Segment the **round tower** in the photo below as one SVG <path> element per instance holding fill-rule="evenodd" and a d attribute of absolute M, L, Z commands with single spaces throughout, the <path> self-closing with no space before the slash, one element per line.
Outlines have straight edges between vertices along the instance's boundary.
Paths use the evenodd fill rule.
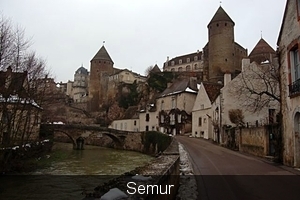
<path fill-rule="evenodd" d="M 235 24 L 233 21 L 223 9 L 221 6 L 220 6 L 210 22 L 207 27 L 208 27 L 209 36 L 208 49 L 209 76 L 209 80 L 214 82 L 223 81 L 223 77 L 224 73 L 235 73 L 234 52 L 234 28 Z"/>
<path fill-rule="evenodd" d="M 89 96 L 90 102 L 89 107 L 91 111 L 95 111 L 99 110 L 99 106 L 103 103 L 103 99 L 105 95 L 107 87 L 107 76 L 113 73 L 113 67 L 114 63 L 110 57 L 107 51 L 103 45 L 97 53 L 90 62 L 90 71 L 89 92 Z"/>

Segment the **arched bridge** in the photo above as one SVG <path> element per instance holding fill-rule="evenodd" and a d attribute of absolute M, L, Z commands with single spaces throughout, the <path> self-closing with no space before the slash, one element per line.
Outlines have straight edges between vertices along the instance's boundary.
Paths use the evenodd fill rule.
<path fill-rule="evenodd" d="M 57 138 L 57 135 L 60 135 L 62 137 L 67 138 L 72 141 L 74 150 L 75 149 L 79 149 L 78 144 L 78 142 L 79 138 L 83 138 L 86 142 L 91 143 L 96 143 L 101 145 L 101 143 L 106 138 L 102 136 L 107 136 L 112 139 L 114 147 L 117 148 L 123 148 L 124 142 L 129 132 L 112 129 L 95 125 L 88 125 L 70 124 L 64 125 L 66 124 L 42 124 L 40 130 L 40 136 L 42 137 L 53 138 Z"/>

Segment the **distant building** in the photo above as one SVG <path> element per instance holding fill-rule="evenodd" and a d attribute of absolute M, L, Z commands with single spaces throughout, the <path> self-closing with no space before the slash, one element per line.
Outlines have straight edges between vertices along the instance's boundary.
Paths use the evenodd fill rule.
<path fill-rule="evenodd" d="M 98 111 L 105 104 L 109 104 L 113 100 L 114 100 L 118 93 L 118 86 L 121 84 L 131 84 L 141 82 L 146 82 L 146 77 L 131 71 L 127 69 L 122 69 L 114 68 L 114 63 L 111 58 L 104 46 L 103 45 L 96 54 L 91 61 L 90 73 L 89 90 L 88 95 L 89 93 L 89 100 L 88 107 L 90 111 Z"/>
<path fill-rule="evenodd" d="M 228 15 L 221 6 L 220 6 L 211 20 L 207 26 L 208 30 L 209 40 L 207 44 L 203 48 L 202 52 L 199 51 L 189 54 L 178 56 L 169 60 L 169 57 L 163 67 L 164 71 L 171 71 L 180 73 L 187 72 L 195 72 L 190 75 L 199 77 L 203 81 L 218 82 L 222 83 L 224 74 L 229 72 L 234 78 L 241 70 L 241 59 L 247 57 L 247 49 L 243 48 L 242 46 L 235 42 L 234 37 L 234 29 L 235 23 Z"/>
<path fill-rule="evenodd" d="M 89 74 L 88 70 L 82 66 L 81 67 L 77 69 L 74 75 L 74 81 L 72 85 L 72 93 L 73 99 L 75 103 L 82 102 L 87 102 L 88 98 L 88 90 Z"/>
<path fill-rule="evenodd" d="M 139 82 L 144 82 L 146 81 L 146 77 L 131 71 L 127 69 L 122 70 L 118 71 L 117 72 L 113 74 L 108 77 L 109 81 L 109 86 L 111 82 L 112 83 L 117 83 L 115 84 L 121 83 L 125 83 L 132 84 L 134 82 L 138 83 Z"/>
<path fill-rule="evenodd" d="M 115 72 L 114 68 L 113 67 L 114 63 L 107 51 L 104 45 L 103 45 L 90 62 L 90 72 L 89 93 L 89 105 L 88 107 L 90 111 L 98 111 L 104 102 L 106 100 L 110 97 L 107 96 L 108 86 L 108 77 Z"/>

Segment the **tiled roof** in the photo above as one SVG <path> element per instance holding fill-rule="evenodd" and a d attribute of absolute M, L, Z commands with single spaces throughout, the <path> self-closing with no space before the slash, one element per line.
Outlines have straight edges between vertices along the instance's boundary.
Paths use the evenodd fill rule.
<path fill-rule="evenodd" d="M 138 119 L 138 106 L 130 106 L 130 108 L 129 106 L 125 112 L 123 119 Z"/>
<path fill-rule="evenodd" d="M 256 62 L 259 64 L 264 61 L 270 59 L 270 54 L 273 55 L 277 54 L 276 53 L 274 49 L 262 38 L 261 38 L 249 55 L 250 61 L 251 62 L 255 61 Z"/>
<path fill-rule="evenodd" d="M 220 6 L 211 20 L 208 25 L 208 27 L 211 23 L 221 21 L 228 21 L 233 23 L 234 24 L 233 20 L 232 20 L 222 7 Z"/>
<path fill-rule="evenodd" d="M 190 79 L 186 78 L 186 79 L 179 80 L 181 79 L 175 81 L 172 85 L 163 91 L 158 97 L 163 97 L 178 94 L 186 91 L 189 92 L 194 92 L 196 93 L 198 89 L 197 88 L 196 89 L 197 85 L 193 86 L 190 84 Z"/>
<path fill-rule="evenodd" d="M 161 72 L 161 71 L 156 63 L 155 66 L 152 68 L 151 73 L 154 73 Z"/>
<path fill-rule="evenodd" d="M 170 65 L 171 67 L 171 63 L 173 60 L 175 65 L 179 64 L 179 60 L 182 60 L 182 63 L 188 63 L 187 60 L 187 58 L 190 58 L 190 62 L 194 61 L 194 57 L 197 56 L 198 56 L 198 57 L 197 61 L 201 60 L 202 54 L 202 52 L 200 51 L 198 52 L 192 53 L 180 56 L 173 58 L 170 60 L 164 63 L 164 65 L 165 67 L 167 62 L 169 67 Z"/>
<path fill-rule="evenodd" d="M 103 45 L 93 58 L 92 60 L 105 60 L 109 61 L 113 63 L 113 62 L 106 49 L 104 46 L 105 45 Z"/>
<path fill-rule="evenodd" d="M 214 102 L 220 93 L 220 89 L 224 86 L 222 85 L 217 83 L 207 82 L 203 82 L 203 85 L 211 102 Z"/>

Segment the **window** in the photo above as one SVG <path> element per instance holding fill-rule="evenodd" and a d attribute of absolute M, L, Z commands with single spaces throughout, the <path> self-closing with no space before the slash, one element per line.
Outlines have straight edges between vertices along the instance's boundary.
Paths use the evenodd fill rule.
<path fill-rule="evenodd" d="M 173 109 L 176 108 L 176 102 L 175 98 L 172 98 L 172 107 Z"/>
<path fill-rule="evenodd" d="M 174 72 L 175 70 L 175 68 L 171 68 L 171 71 Z"/>
<path fill-rule="evenodd" d="M 175 66 L 173 65 L 175 64 L 173 60 L 171 63 L 172 66 Z"/>
<path fill-rule="evenodd" d="M 198 119 L 198 126 L 202 126 L 202 118 L 200 116 Z"/>
<path fill-rule="evenodd" d="M 175 114 L 171 114 L 170 117 L 170 125 L 174 125 L 175 123 Z"/>
<path fill-rule="evenodd" d="M 146 115 L 146 121 L 149 122 L 149 119 L 150 117 L 148 112 Z"/>
<path fill-rule="evenodd" d="M 195 70 L 197 70 L 197 64 L 195 64 L 194 67 Z"/>
<path fill-rule="evenodd" d="M 191 71 L 191 66 L 189 65 L 187 66 L 186 67 L 186 71 Z"/>
<path fill-rule="evenodd" d="M 149 131 L 149 126 L 146 126 L 146 131 Z"/>
<path fill-rule="evenodd" d="M 165 109 L 164 108 L 164 100 L 162 100 L 161 103 L 161 110 Z"/>
<path fill-rule="evenodd" d="M 127 123 L 125 121 L 124 126 L 124 130 L 127 130 Z"/>
<path fill-rule="evenodd" d="M 178 123 L 181 123 L 181 116 L 182 118 L 181 114 L 178 114 Z"/>
<path fill-rule="evenodd" d="M 198 60 L 198 56 L 195 56 L 194 59 L 194 61 L 197 61 Z"/>
<path fill-rule="evenodd" d="M 290 54 L 291 68 L 293 73 L 292 76 L 292 80 L 295 81 L 299 79 L 300 77 L 300 67 L 299 52 L 298 48 L 296 49 L 295 49 L 291 51 L 290 50 Z"/>
<path fill-rule="evenodd" d="M 179 72 L 182 72 L 183 70 L 182 66 L 181 68 L 180 66 L 178 69 Z"/>
<path fill-rule="evenodd" d="M 289 55 L 289 60 L 288 67 L 290 72 L 289 73 L 289 81 L 290 85 L 289 86 L 289 90 L 290 96 L 296 94 L 300 94 L 300 60 L 299 51 L 297 43 L 297 42 L 298 41 L 292 43 L 292 44 L 296 43 L 297 44 L 291 47 L 293 48 L 290 48 Z"/>
<path fill-rule="evenodd" d="M 297 0 L 297 10 L 298 16 L 298 20 L 300 20 L 300 0 Z"/>
<path fill-rule="evenodd" d="M 275 123 L 275 119 L 274 121 L 275 115 L 275 109 L 269 109 L 269 124 L 271 124 Z"/>
<path fill-rule="evenodd" d="M 182 60 L 180 58 L 179 63 L 180 64 L 182 64 Z"/>
<path fill-rule="evenodd" d="M 190 58 L 187 58 L 187 62 L 190 62 Z"/>
<path fill-rule="evenodd" d="M 164 123 L 164 115 L 161 115 L 161 123 Z"/>
<path fill-rule="evenodd" d="M 136 124 L 136 120 L 134 120 L 134 126 L 136 126 L 137 122 Z"/>

